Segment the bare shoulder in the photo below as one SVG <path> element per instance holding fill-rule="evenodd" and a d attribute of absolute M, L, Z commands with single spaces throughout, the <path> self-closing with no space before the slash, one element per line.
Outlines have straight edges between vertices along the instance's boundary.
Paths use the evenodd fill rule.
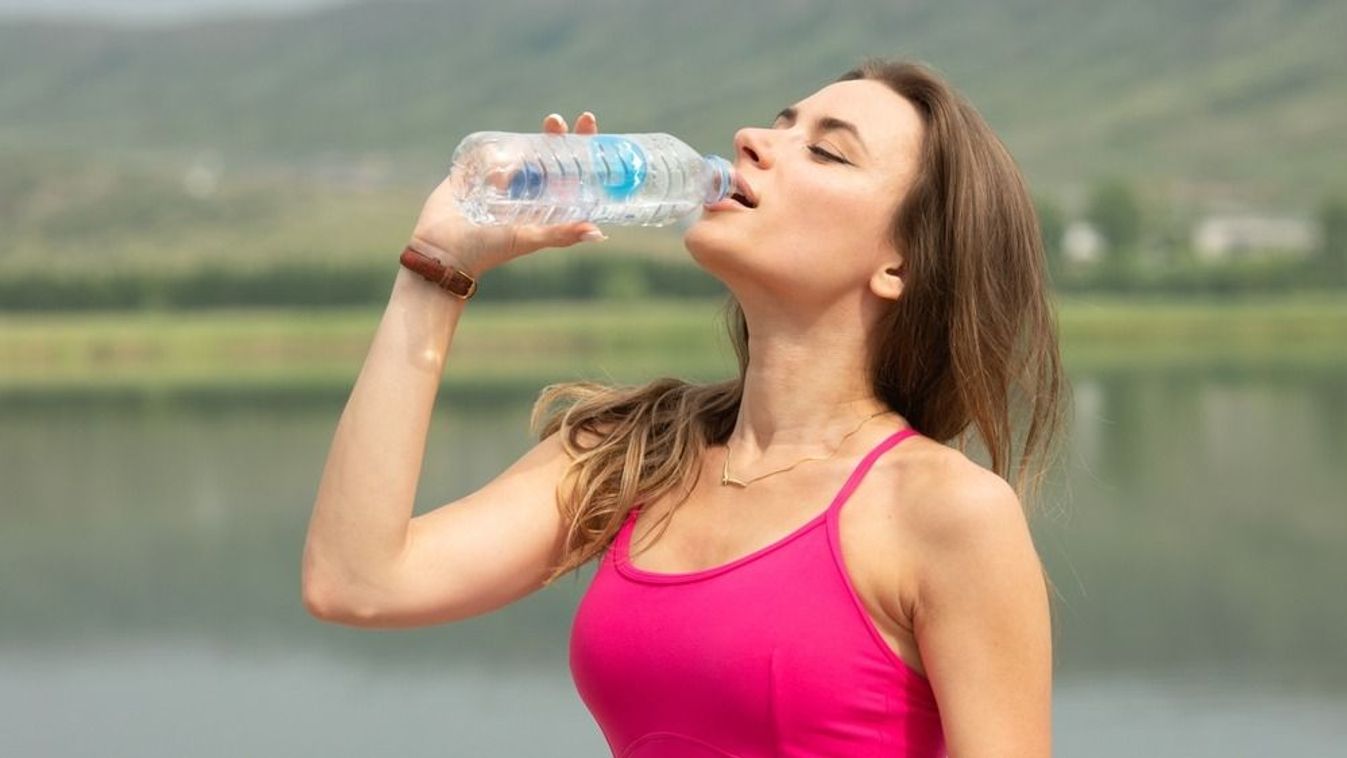
<path fill-rule="evenodd" d="M 965 539 L 974 531 L 1026 520 L 1020 501 L 1010 484 L 957 449 L 929 439 L 917 438 L 916 443 L 901 460 L 895 477 L 898 496 L 892 499 L 902 530 L 922 545 L 936 547 Z"/>
<path fill-rule="evenodd" d="M 1017 518 L 1018 503 L 1009 484 L 955 448 L 925 436 L 910 437 L 875 463 L 873 484 L 849 511 L 860 525 L 846 536 L 857 549 L 855 553 L 859 590 L 876 612 L 911 665 L 921 671 L 921 663 L 912 634 L 923 587 L 929 599 L 932 567 L 950 560 L 950 551 L 961 551 L 968 557 L 969 535 L 979 522 L 988 531 L 1005 531 L 1004 518 Z M 989 510 L 999 511 L 1000 517 L 988 517 Z"/>
<path fill-rule="evenodd" d="M 913 562 L 912 627 L 926 673 L 939 702 L 949 755 L 993 754 L 1048 755 L 1050 738 L 1051 664 L 1050 609 L 1043 570 L 1019 499 L 1010 483 L 947 445 L 945 451 L 932 449 L 907 456 L 907 475 L 897 509 L 915 554 Z"/>

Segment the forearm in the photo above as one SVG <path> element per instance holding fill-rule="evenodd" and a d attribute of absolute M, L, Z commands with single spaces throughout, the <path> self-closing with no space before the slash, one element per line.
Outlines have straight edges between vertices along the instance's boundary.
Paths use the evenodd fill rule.
<path fill-rule="evenodd" d="M 452 338 L 467 302 L 452 296 L 407 269 L 399 268 L 391 295 L 366 358 L 340 418 L 321 477 L 304 550 L 303 583 L 305 594 L 323 603 L 358 603 L 361 596 L 377 594 L 382 578 L 389 574 L 405 545 L 433 407 Z"/>

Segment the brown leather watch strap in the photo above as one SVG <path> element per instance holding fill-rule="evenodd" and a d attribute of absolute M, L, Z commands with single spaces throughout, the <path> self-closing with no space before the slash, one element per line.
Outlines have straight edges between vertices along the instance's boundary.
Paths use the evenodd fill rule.
<path fill-rule="evenodd" d="M 460 269 L 445 264 L 408 246 L 406 246 L 400 257 L 400 263 L 447 292 L 463 300 L 471 298 L 477 290 L 477 280 Z"/>

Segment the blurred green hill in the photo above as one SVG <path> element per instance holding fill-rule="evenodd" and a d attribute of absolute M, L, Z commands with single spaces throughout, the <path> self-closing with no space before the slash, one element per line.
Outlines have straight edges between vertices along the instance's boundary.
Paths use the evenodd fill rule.
<path fill-rule="evenodd" d="M 824 2 L 820 0 L 514 2 L 359 2 L 286 17 L 241 18 L 142 28 L 84 21 L 4 20 L 0 29 L 0 267 L 226 258 L 244 263 L 285 256 L 386 257 L 390 241 L 403 237 L 461 136 L 478 129 L 535 130 L 546 113 L 595 110 L 605 132 L 670 131 L 706 152 L 728 154 L 736 127 L 767 124 L 777 109 L 812 92 L 867 55 L 902 55 L 929 61 L 971 98 L 1016 155 L 1035 189 L 1073 203 L 1098 176 L 1122 176 L 1179 209 L 1226 203 L 1286 209 L 1308 208 L 1342 180 L 1347 163 L 1347 58 L 1341 51 L 1347 4 L 1336 0 L 1077 1 Z M 677 255 L 677 235 L 667 230 L 620 230 L 613 243 Z"/>

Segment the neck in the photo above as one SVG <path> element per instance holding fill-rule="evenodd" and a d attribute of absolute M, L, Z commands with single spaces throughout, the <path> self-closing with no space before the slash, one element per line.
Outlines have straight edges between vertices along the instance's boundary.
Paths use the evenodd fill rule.
<path fill-rule="evenodd" d="M 750 362 L 746 371 L 743 395 L 735 426 L 729 438 L 736 462 L 751 466 L 757 459 L 826 454 L 837 448 L 839 442 L 870 416 L 889 410 L 869 389 L 862 350 L 838 345 L 835 339 L 823 346 L 793 339 L 757 340 L 750 337 Z M 892 424 L 882 416 L 866 423 L 880 426 Z M 855 437 L 864 438 L 867 430 L 863 428 Z M 894 413 L 892 419 L 903 420 Z"/>

